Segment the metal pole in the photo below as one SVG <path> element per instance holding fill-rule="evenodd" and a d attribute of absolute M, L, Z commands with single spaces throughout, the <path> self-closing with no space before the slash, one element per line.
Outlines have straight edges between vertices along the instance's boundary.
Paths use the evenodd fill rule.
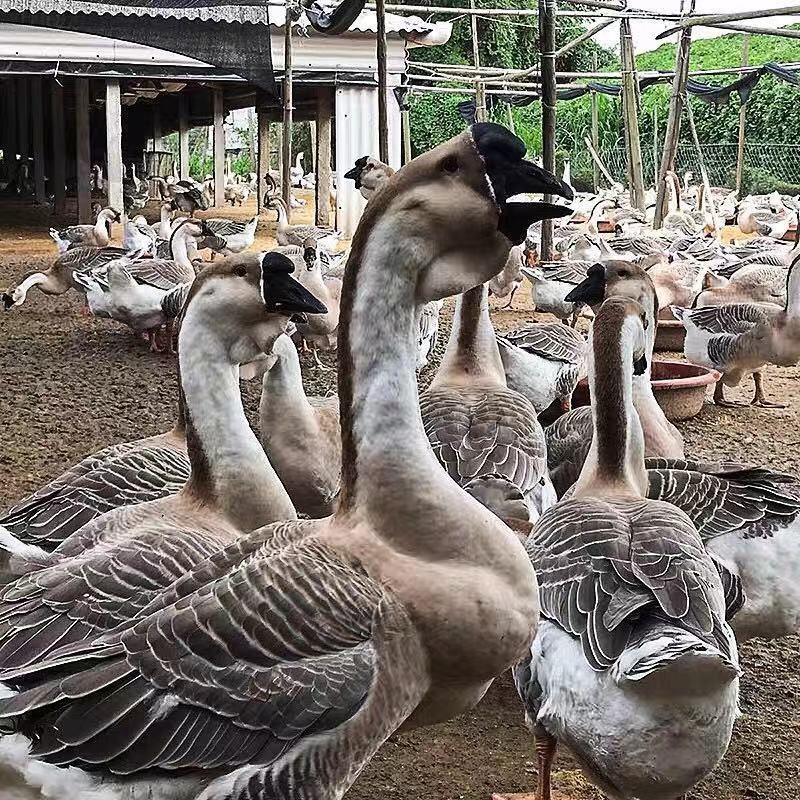
<path fill-rule="evenodd" d="M 284 48 L 283 114 L 282 129 L 282 196 L 286 206 L 287 216 L 291 219 L 291 168 L 293 105 L 292 24 L 290 10 L 287 3 L 285 25 Z"/>
<path fill-rule="evenodd" d="M 746 104 L 743 102 L 740 107 L 739 116 L 738 141 L 736 175 L 736 189 L 737 195 L 741 193 L 743 174 L 745 146 Z M 742 66 L 748 66 L 749 58 L 750 34 L 745 34 L 743 38 L 742 47 Z"/>
<path fill-rule="evenodd" d="M 542 155 L 544 168 L 554 174 L 555 169 L 556 84 L 555 67 L 555 46 L 556 0 L 539 0 L 539 23 L 541 58 L 542 104 L 542 136 L 543 150 Z M 552 257 L 553 227 L 552 220 L 544 220 L 542 224 L 541 251 L 541 259 L 548 260 Z"/>
<path fill-rule="evenodd" d="M 379 158 L 383 163 L 389 164 L 388 123 L 387 95 L 388 91 L 387 74 L 387 46 L 385 20 L 385 0 L 376 0 L 377 38 L 378 96 L 378 122 L 379 144 Z"/>

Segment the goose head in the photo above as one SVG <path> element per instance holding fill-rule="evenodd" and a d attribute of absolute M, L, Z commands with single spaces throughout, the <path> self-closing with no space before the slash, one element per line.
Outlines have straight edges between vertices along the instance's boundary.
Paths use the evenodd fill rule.
<path fill-rule="evenodd" d="M 235 363 L 249 363 L 263 354 L 271 352 L 275 340 L 287 330 L 292 319 L 305 314 L 323 314 L 327 312 L 326 306 L 291 276 L 294 266 L 291 260 L 279 253 L 263 253 L 245 253 L 229 257 L 208 266 L 197 276 L 187 298 L 184 313 L 202 326 L 211 326 Z"/>
<path fill-rule="evenodd" d="M 121 213 L 112 207 L 105 207 L 98 215 L 98 219 L 102 218 L 103 219 L 110 222 L 121 222 Z"/>
<path fill-rule="evenodd" d="M 356 160 L 354 167 L 344 174 L 345 178 L 354 181 L 355 185 L 365 199 L 369 200 L 388 180 L 394 174 L 394 170 L 389 166 L 371 156 L 363 156 Z"/>
<path fill-rule="evenodd" d="M 502 126 L 491 123 L 478 123 L 462 134 L 411 161 L 392 176 L 367 205 L 354 238 L 350 260 L 356 266 L 363 258 L 382 259 L 387 250 L 395 254 L 394 261 L 415 272 L 416 303 L 424 303 L 464 292 L 496 275 L 506 262 L 511 246 L 524 241 L 529 225 L 539 220 L 564 216 L 570 213 L 568 207 L 539 202 L 509 202 L 512 197 L 524 194 L 555 194 L 572 200 L 573 191 L 555 176 L 524 159 L 525 144 Z"/>

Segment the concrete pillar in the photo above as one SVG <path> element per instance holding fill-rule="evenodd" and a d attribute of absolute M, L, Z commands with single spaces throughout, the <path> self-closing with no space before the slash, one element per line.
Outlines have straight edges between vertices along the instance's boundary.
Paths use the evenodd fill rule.
<path fill-rule="evenodd" d="M 258 162 L 257 169 L 258 179 L 257 183 L 258 187 L 258 213 L 260 214 L 264 211 L 263 204 L 264 199 L 267 189 L 267 183 L 265 177 L 270 169 L 270 149 L 271 145 L 270 136 L 270 120 L 266 111 L 258 108 L 257 113 L 258 141 Z"/>
<path fill-rule="evenodd" d="M 83 223 L 91 223 L 91 191 L 90 186 L 91 164 L 90 136 L 89 95 L 89 81 L 85 78 L 75 78 L 76 149 L 76 166 L 78 222 Z"/>
<path fill-rule="evenodd" d="M 122 128 L 120 84 L 118 79 L 108 79 L 106 83 L 106 150 L 107 172 L 107 192 L 109 205 L 123 214 L 123 191 Z"/>
<path fill-rule="evenodd" d="M 224 119 L 224 112 L 223 91 L 220 87 L 213 90 L 213 130 L 214 166 L 214 207 L 224 207 L 224 176 L 225 154 Z"/>

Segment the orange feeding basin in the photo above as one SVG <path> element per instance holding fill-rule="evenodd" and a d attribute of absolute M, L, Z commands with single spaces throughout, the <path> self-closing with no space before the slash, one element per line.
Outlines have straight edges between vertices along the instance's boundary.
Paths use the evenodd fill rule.
<path fill-rule="evenodd" d="M 677 421 L 688 419 L 697 415 L 702 409 L 708 387 L 716 383 L 721 376 L 719 372 L 681 361 L 655 359 L 652 365 L 651 384 L 655 398 L 668 420 Z M 589 388 L 587 379 L 582 379 L 577 386 L 572 397 L 573 407 L 589 405 L 590 400 Z"/>

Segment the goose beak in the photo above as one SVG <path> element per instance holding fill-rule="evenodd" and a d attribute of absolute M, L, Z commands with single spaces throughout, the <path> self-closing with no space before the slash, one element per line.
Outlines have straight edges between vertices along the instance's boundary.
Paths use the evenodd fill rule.
<path fill-rule="evenodd" d="M 6 311 L 11 309 L 15 304 L 14 298 L 9 294 L 7 292 L 3 292 L 1 297 L 4 309 Z"/>
<path fill-rule="evenodd" d="M 528 227 L 535 222 L 545 219 L 551 219 L 570 215 L 572 211 L 567 206 L 537 202 L 508 202 L 509 198 L 519 195 L 536 194 L 557 195 L 571 201 L 574 195 L 570 187 L 551 173 L 524 159 L 526 148 L 524 142 L 505 128 L 494 123 L 478 123 L 472 126 L 471 134 L 474 145 L 483 161 L 488 181 L 500 212 L 499 229 L 513 244 L 519 244 L 525 239 Z"/>
<path fill-rule="evenodd" d="M 565 296 L 565 302 L 582 303 L 590 306 L 594 306 L 603 302 L 606 288 L 605 271 L 604 266 L 598 263 L 592 265 L 587 272 L 587 277 Z"/>
<path fill-rule="evenodd" d="M 358 166 L 354 166 L 343 175 L 347 179 L 353 180 L 356 184 L 356 188 L 359 188 L 359 181 L 361 170 Z"/>
<path fill-rule="evenodd" d="M 643 375 L 646 371 L 648 366 L 648 362 L 646 357 L 644 354 L 634 359 L 633 368 L 634 375 L 638 376 Z"/>

